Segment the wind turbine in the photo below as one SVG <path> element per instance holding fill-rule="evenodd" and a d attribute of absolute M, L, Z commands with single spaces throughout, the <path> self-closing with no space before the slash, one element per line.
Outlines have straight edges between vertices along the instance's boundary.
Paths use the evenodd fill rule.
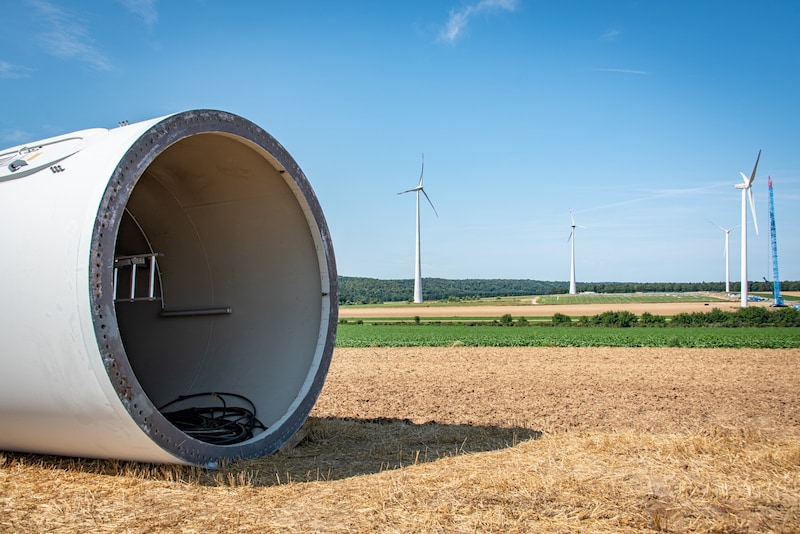
<path fill-rule="evenodd" d="M 415 270 L 414 299 L 415 303 L 423 303 L 421 281 L 421 263 L 420 240 L 420 191 L 425 196 L 437 217 L 439 216 L 423 187 L 424 159 L 424 152 L 422 155 L 422 168 L 418 185 L 411 189 L 398 193 L 398 195 L 412 192 L 416 192 L 416 247 Z"/>
<path fill-rule="evenodd" d="M 741 248 L 741 308 L 747 307 L 748 299 L 747 258 L 747 199 L 748 195 L 755 230 L 758 236 L 758 231 L 755 208 L 754 195 L 751 187 L 755 177 L 757 168 L 760 159 L 761 149 L 759 152 L 753 170 L 749 179 L 744 173 L 739 172 L 743 179 L 743 183 L 733 185 L 737 189 L 741 189 L 742 193 L 741 212 L 741 225 L 742 229 Z"/>
<path fill-rule="evenodd" d="M 725 232 L 725 243 L 724 247 L 725 263 L 726 280 L 725 289 L 726 293 L 730 293 L 730 277 L 729 254 L 729 235 L 731 231 L 739 227 L 739 225 L 729 228 L 725 228 L 707 219 L 711 224 L 713 224 L 723 231 Z"/>
<path fill-rule="evenodd" d="M 569 294 L 576 294 L 575 267 L 575 239 L 574 237 L 576 225 L 571 209 L 570 208 L 571 226 L 571 230 L 570 234 L 568 238 L 568 242 L 571 242 L 571 274 L 570 281 Z"/>

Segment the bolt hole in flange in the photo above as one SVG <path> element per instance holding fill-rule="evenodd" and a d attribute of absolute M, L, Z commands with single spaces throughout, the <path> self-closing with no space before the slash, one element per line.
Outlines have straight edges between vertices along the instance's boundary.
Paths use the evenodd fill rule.
<path fill-rule="evenodd" d="M 52 405 L 41 423 L 0 403 L 0 418 L 20 429 L 19 438 L 0 438 L 0 448 L 60 454 L 210 465 L 222 458 L 258 456 L 276 451 L 303 423 L 320 393 L 333 351 L 337 310 L 336 270 L 331 241 L 321 209 L 306 177 L 285 149 L 263 129 L 238 116 L 214 110 L 195 110 L 111 129 L 71 133 L 69 139 L 80 139 L 59 162 L 64 171 L 46 177 L 52 188 L 70 190 L 62 182 L 78 176 L 95 182 L 81 187 L 55 210 L 74 234 L 69 246 L 59 245 L 64 265 L 74 256 L 85 286 L 76 288 L 75 280 L 65 280 L 54 294 L 73 294 L 72 323 L 58 326 L 75 338 L 75 316 L 81 316 L 83 342 L 71 350 L 54 350 L 67 334 L 60 332 L 29 359 L 33 368 L 45 361 L 55 375 L 67 373 L 67 381 L 40 372 L 30 388 L 50 391 L 38 404 Z M 207 408 L 214 415 L 251 412 L 255 421 L 235 443 L 192 432 L 173 416 Z M 60 421 L 67 438 L 41 445 L 44 422 Z M 44 178 L 27 170 L 24 180 L 0 177 L 0 186 L 28 184 Z M 70 391 L 53 390 L 55 382 L 71 383 Z M 37 376 L 32 369 L 15 375 Z M 74 386 L 86 393 L 74 394 Z"/>

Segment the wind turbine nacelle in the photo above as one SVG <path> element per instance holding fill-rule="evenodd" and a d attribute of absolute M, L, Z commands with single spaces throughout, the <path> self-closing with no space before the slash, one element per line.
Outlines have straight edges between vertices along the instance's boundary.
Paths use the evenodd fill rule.
<path fill-rule="evenodd" d="M 338 312 L 337 275 L 330 235 L 319 204 L 305 176 L 288 152 L 262 128 L 239 116 L 214 110 L 193 110 L 111 129 L 84 130 L 0 151 L 0 237 L 4 259 L 0 268 L 4 306 L 0 312 L 3 345 L 0 361 L 0 449 L 72 456 L 213 466 L 219 459 L 257 457 L 277 451 L 302 426 L 321 390 L 333 353 Z M 264 429 L 236 444 L 220 444 L 194 437 L 170 422 L 162 409 L 177 398 L 205 392 L 229 393 L 249 399 Z"/>

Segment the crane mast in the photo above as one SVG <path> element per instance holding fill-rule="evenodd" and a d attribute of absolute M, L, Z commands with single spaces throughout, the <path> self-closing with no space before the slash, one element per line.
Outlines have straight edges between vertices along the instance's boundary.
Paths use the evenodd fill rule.
<path fill-rule="evenodd" d="M 776 307 L 784 306 L 784 301 L 780 289 L 780 282 L 778 264 L 776 232 L 774 208 L 773 185 L 771 177 L 768 177 L 769 207 L 770 229 L 770 239 L 771 253 L 773 272 L 773 293 L 774 301 L 772 305 Z"/>

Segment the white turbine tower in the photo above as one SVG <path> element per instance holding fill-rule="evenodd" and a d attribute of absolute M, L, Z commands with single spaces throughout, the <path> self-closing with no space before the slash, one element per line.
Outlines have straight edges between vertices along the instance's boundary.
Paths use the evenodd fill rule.
<path fill-rule="evenodd" d="M 726 293 L 730 293 L 730 276 L 729 253 L 729 235 L 731 231 L 739 227 L 739 225 L 729 228 L 725 228 L 707 219 L 710 223 L 715 225 L 725 233 L 724 255 L 725 257 L 725 283 L 726 281 L 725 288 Z"/>
<path fill-rule="evenodd" d="M 574 237 L 576 225 L 571 209 L 570 208 L 571 226 L 571 230 L 570 234 L 568 238 L 568 242 L 571 242 L 571 264 L 569 294 L 576 294 L 575 260 L 575 239 Z"/>
<path fill-rule="evenodd" d="M 569 234 L 567 241 L 571 242 L 572 247 L 572 251 L 570 255 L 569 266 L 569 294 L 573 295 L 577 293 L 575 286 L 575 228 L 585 228 L 587 227 L 575 224 L 575 217 L 572 216 L 572 208 L 569 209 L 569 217 L 572 221 L 572 229 Z"/>
<path fill-rule="evenodd" d="M 748 299 L 747 258 L 747 198 L 749 195 L 749 201 L 755 229 L 757 235 L 758 231 L 753 191 L 751 187 L 755 177 L 757 168 L 760 159 L 761 149 L 759 152 L 753 170 L 749 179 L 744 173 L 740 172 L 744 182 L 739 184 L 734 184 L 734 187 L 742 190 L 741 213 L 741 226 L 742 230 L 741 245 L 741 308 L 747 307 Z"/>
<path fill-rule="evenodd" d="M 422 158 L 422 168 L 418 185 L 411 189 L 398 193 L 398 195 L 411 192 L 416 192 L 416 246 L 415 269 L 414 300 L 415 303 L 422 303 L 423 299 L 422 295 L 421 274 L 420 229 L 420 199 L 419 194 L 422 193 L 428 201 L 437 217 L 439 216 L 423 187 L 424 161 L 424 152 Z"/>

